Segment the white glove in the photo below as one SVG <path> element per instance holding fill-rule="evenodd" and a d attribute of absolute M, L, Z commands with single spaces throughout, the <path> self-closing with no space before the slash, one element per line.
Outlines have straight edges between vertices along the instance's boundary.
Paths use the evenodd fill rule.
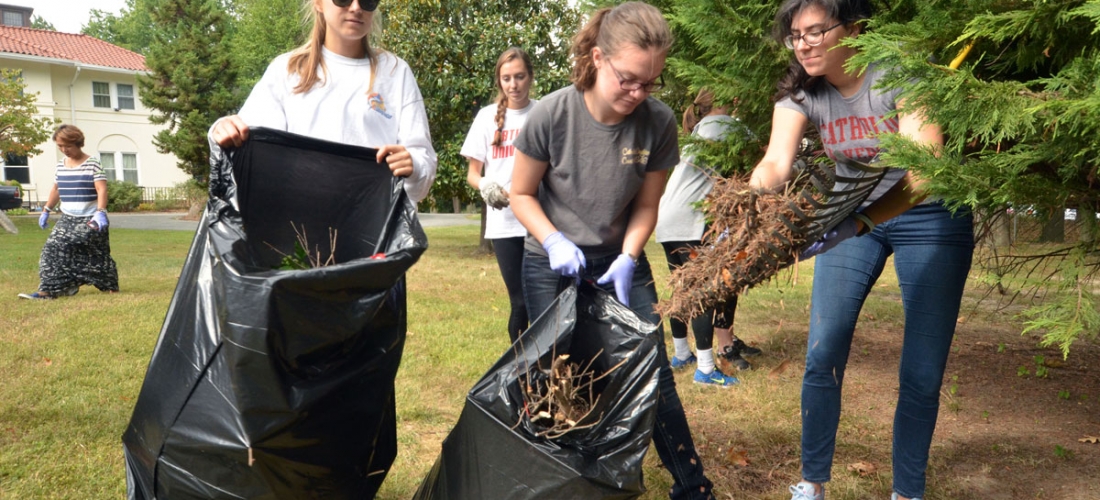
<path fill-rule="evenodd" d="M 488 206 L 497 209 L 502 209 L 509 206 L 509 199 L 508 194 L 500 184 L 487 178 L 483 177 L 479 182 L 479 190 L 481 195 Z"/>

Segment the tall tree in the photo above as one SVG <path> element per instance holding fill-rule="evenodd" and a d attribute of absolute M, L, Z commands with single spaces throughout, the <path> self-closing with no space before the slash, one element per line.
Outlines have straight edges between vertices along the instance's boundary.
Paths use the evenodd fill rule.
<path fill-rule="evenodd" d="M 81 29 L 82 33 L 144 55 L 153 41 L 155 26 L 152 17 L 152 10 L 160 0 L 126 0 L 126 5 L 117 15 L 96 9 L 91 9 L 91 20 Z"/>
<path fill-rule="evenodd" d="M 43 152 L 35 146 L 49 140 L 55 120 L 43 117 L 36 117 L 38 110 L 36 105 L 38 93 L 30 94 L 25 92 L 25 84 L 19 70 L 7 69 L 0 69 L 0 154 L 19 156 L 37 155 Z"/>
<path fill-rule="evenodd" d="M 154 137 L 154 143 L 160 152 L 174 154 L 179 160 L 178 167 L 205 184 L 209 172 L 207 132 L 212 123 L 219 117 L 229 114 L 239 106 L 240 96 L 236 84 L 236 71 L 227 41 L 230 25 L 223 3 L 217 0 L 160 0 L 150 12 L 155 26 L 154 36 L 145 60 L 152 73 L 138 77 L 143 105 L 158 112 L 150 116 L 151 123 L 168 125 Z"/>
<path fill-rule="evenodd" d="M 57 31 L 55 27 L 49 22 L 40 16 L 34 16 L 33 15 L 30 28 L 39 29 L 54 31 Z"/>
<path fill-rule="evenodd" d="M 531 55 L 535 76 L 532 98 L 568 84 L 569 64 L 568 49 L 579 20 L 579 13 L 565 0 L 402 0 L 388 3 L 382 41 L 384 46 L 409 62 L 424 96 L 434 145 L 439 157 L 438 174 L 430 196 L 437 202 L 448 202 L 453 198 L 470 202 L 476 194 L 466 183 L 467 162 L 459 153 L 463 140 L 478 109 L 490 104 L 496 92 L 493 80 L 496 59 L 509 46 L 521 46 Z"/>
<path fill-rule="evenodd" d="M 303 43 L 311 25 L 307 26 L 304 22 L 307 18 L 303 9 L 305 5 L 302 0 L 235 0 L 236 10 L 236 28 L 231 41 L 234 61 L 238 69 L 238 85 L 246 91 L 252 88 L 262 75 L 269 63 L 279 54 L 290 51 Z"/>
<path fill-rule="evenodd" d="M 1097 171 L 1100 160 L 1100 0 L 1048 0 L 1044 1 L 986 0 L 948 1 L 885 0 L 873 2 L 877 13 L 861 36 L 850 42 L 862 51 L 851 63 L 857 68 L 876 63 L 896 69 L 886 85 L 903 87 L 907 101 L 924 109 L 930 120 L 943 126 L 948 144 L 940 151 L 921 149 L 897 135 L 883 136 L 886 161 L 907 166 L 929 182 L 930 191 L 954 206 L 967 205 L 985 214 L 1002 213 L 1006 207 L 1037 207 L 1060 216 L 1062 206 L 1082 209 L 1077 213 L 1095 213 L 1100 199 Z M 719 96 L 739 98 L 738 113 L 762 140 L 769 134 L 771 95 L 791 53 L 768 36 L 778 3 L 764 0 L 671 0 L 670 18 L 675 28 L 687 34 L 687 48 L 679 49 L 670 65 L 692 87 L 711 86 Z M 1042 262 L 1041 267 L 1016 267 L 1015 287 L 1030 270 L 1049 267 L 1037 285 L 1051 292 L 1046 302 L 1034 305 L 1027 313 L 1027 329 L 1044 332 L 1043 344 L 1060 346 L 1065 354 L 1080 336 L 1095 339 L 1100 329 L 1100 313 L 1091 281 L 1100 271 L 1095 237 L 1058 249 L 1043 248 L 1046 260 L 1018 254 L 1018 262 Z M 1003 268 L 991 270 L 990 280 L 1002 284 L 1013 277 Z"/>

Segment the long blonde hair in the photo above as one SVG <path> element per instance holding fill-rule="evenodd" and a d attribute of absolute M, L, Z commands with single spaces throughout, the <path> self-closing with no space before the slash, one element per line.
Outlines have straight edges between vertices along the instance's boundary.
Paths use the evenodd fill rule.
<path fill-rule="evenodd" d="M 322 50 L 324 44 L 326 32 L 326 23 L 323 15 L 319 15 L 313 8 L 314 0 L 303 0 L 303 13 L 306 23 L 312 22 L 312 28 L 309 40 L 292 52 L 288 62 L 287 72 L 299 75 L 299 82 L 292 90 L 294 94 L 307 92 L 322 78 L 318 70 L 327 74 L 327 69 L 324 62 Z M 376 9 L 372 15 L 371 30 L 361 41 L 371 65 L 372 79 L 378 63 L 378 54 L 380 50 L 372 47 L 370 39 L 379 25 L 380 13 Z"/>
<path fill-rule="evenodd" d="M 495 122 L 497 126 L 492 143 L 493 146 L 501 146 L 502 142 L 502 133 L 504 128 L 506 111 L 508 106 L 509 99 L 500 82 L 500 73 L 503 65 L 516 59 L 522 60 L 524 64 L 529 78 L 534 78 L 530 57 L 522 48 L 516 47 L 510 47 L 500 55 L 496 64 L 494 75 L 497 92 L 495 99 L 497 106 L 497 111 L 495 117 Z"/>
<path fill-rule="evenodd" d="M 573 65 L 571 80 L 576 87 L 583 91 L 590 89 L 595 83 L 597 69 L 592 58 L 592 48 L 599 47 L 605 56 L 612 56 L 624 44 L 629 43 L 643 50 L 654 49 L 667 53 L 672 44 L 672 35 L 667 22 L 657 8 L 645 3 L 631 1 L 596 11 L 573 39 L 572 49 Z"/>

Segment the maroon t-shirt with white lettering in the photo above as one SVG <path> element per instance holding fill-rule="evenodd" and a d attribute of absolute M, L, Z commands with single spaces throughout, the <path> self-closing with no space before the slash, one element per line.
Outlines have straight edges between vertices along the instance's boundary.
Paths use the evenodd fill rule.
<path fill-rule="evenodd" d="M 823 81 L 810 91 L 801 91 L 796 95 L 802 98 L 802 103 L 796 102 L 788 95 L 776 103 L 776 107 L 795 110 L 805 115 L 818 129 L 826 152 L 830 158 L 835 160 L 838 151 L 848 157 L 867 163 L 879 152 L 879 140 L 876 136 L 881 133 L 894 133 L 898 131 L 898 121 L 896 117 L 885 117 L 896 109 L 896 100 L 901 89 L 875 89 L 875 84 L 884 72 L 875 66 L 869 66 L 860 89 L 850 97 L 844 97 L 828 81 Z M 864 203 L 863 207 L 876 200 L 898 182 L 905 173 L 904 169 L 890 168 L 885 177 Z M 842 164 L 838 164 L 838 175 L 857 176 L 859 172 Z"/>

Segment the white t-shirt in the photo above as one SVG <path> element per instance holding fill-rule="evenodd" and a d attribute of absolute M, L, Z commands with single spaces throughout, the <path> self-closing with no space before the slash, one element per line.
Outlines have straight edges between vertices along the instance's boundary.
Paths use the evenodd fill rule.
<path fill-rule="evenodd" d="M 253 89 L 239 113 L 240 118 L 251 127 L 261 126 L 334 142 L 374 148 L 389 144 L 403 145 L 412 157 L 413 173 L 405 179 L 405 190 L 415 203 L 427 196 L 436 174 L 437 156 L 432 144 L 422 95 L 410 68 L 404 60 L 388 52 L 379 53 L 373 89 L 370 88 L 371 72 L 369 59 L 348 58 L 323 49 L 325 72 L 318 72 L 321 79 L 311 90 L 294 94 L 293 89 L 300 80 L 298 74 L 288 72 L 289 53 L 276 57 Z"/>
<path fill-rule="evenodd" d="M 510 191 L 515 155 L 513 142 L 526 121 L 529 112 L 537 101 L 532 100 L 524 109 L 506 109 L 501 146 L 491 146 L 497 127 L 495 120 L 498 106 L 494 104 L 481 109 L 475 118 L 462 147 L 460 154 L 465 157 L 482 162 L 485 166 L 483 176 L 498 183 L 506 190 Z M 485 238 L 494 239 L 526 236 L 526 229 L 517 220 L 510 206 L 502 209 L 487 207 Z"/>

